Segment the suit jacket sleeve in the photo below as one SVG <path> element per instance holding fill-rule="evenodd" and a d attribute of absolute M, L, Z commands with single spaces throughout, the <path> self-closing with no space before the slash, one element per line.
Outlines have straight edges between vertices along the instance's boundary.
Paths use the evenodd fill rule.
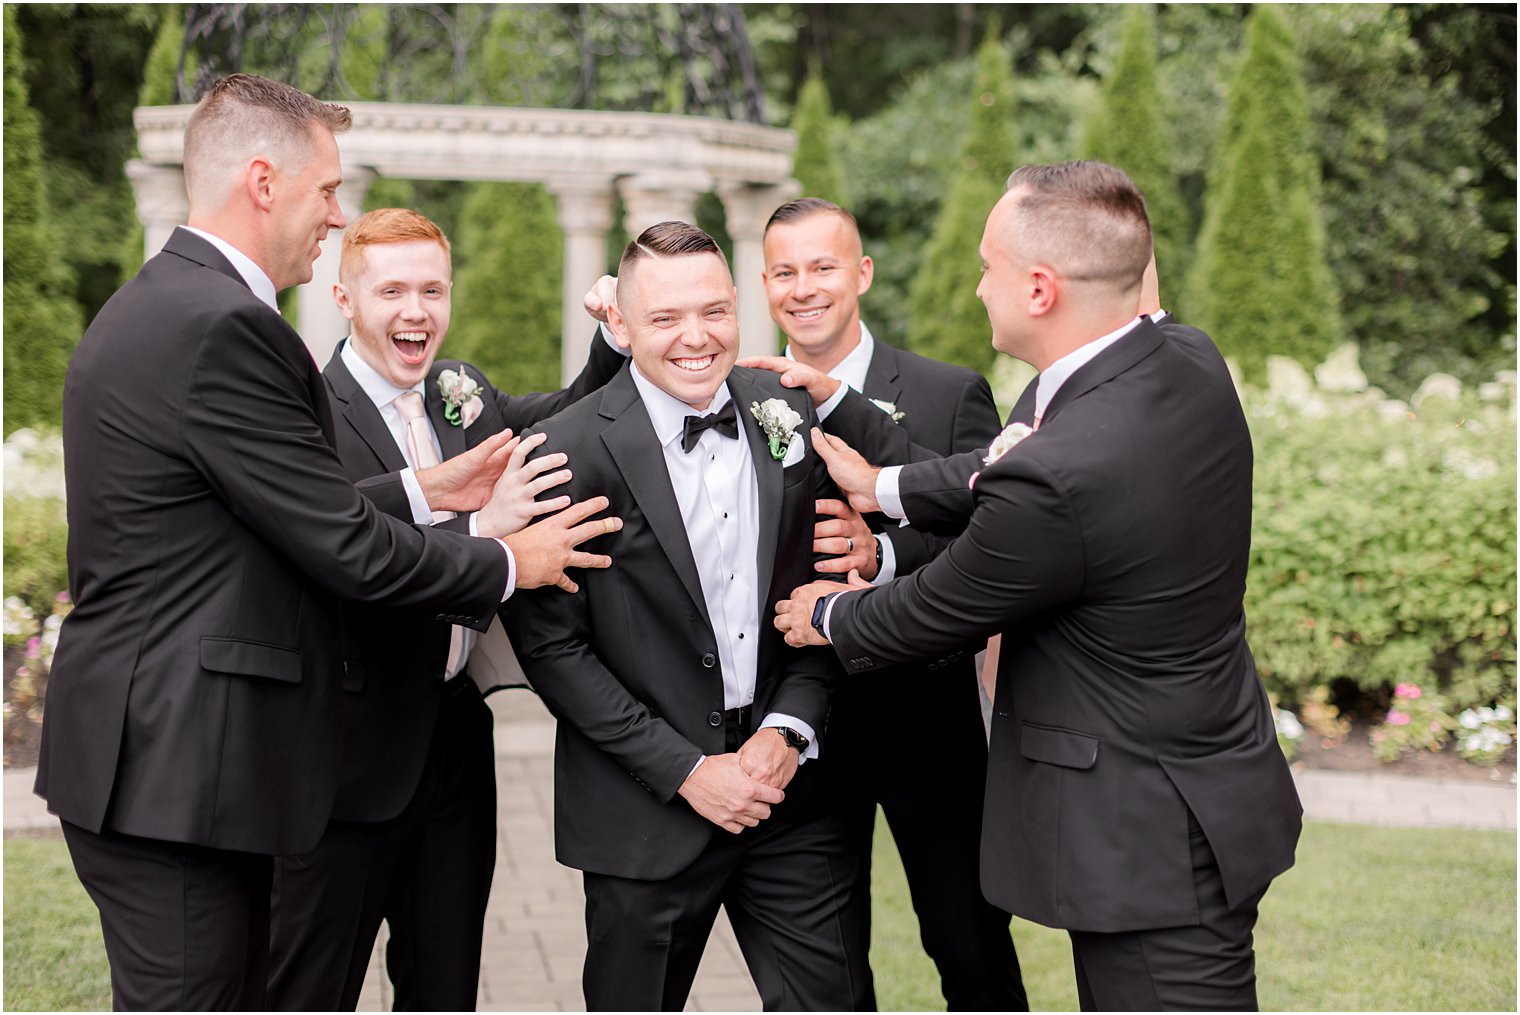
<path fill-rule="evenodd" d="M 355 483 L 355 488 L 381 511 L 390 516 L 406 521 L 412 521 L 412 514 L 410 502 L 398 472 L 391 472 L 376 476 L 368 477 Z"/>
<path fill-rule="evenodd" d="M 557 392 L 510 395 L 492 388 L 504 425 L 519 434 L 578 401 L 586 395 L 600 388 L 619 372 L 628 360 L 608 345 L 598 332 L 593 333 L 588 360 L 579 375 L 565 388 Z"/>
<path fill-rule="evenodd" d="M 203 340 L 189 369 L 188 393 L 180 420 L 181 436 L 188 454 L 229 509 L 244 523 L 322 587 L 346 599 L 447 610 L 459 622 L 485 629 L 508 580 L 506 558 L 499 544 L 450 534 L 427 535 L 378 511 L 349 481 L 313 406 L 327 397 L 312 366 L 294 358 L 305 349 L 268 329 L 263 306 L 238 308 L 217 321 L 217 333 Z"/>
<path fill-rule="evenodd" d="M 1043 464 L 1012 452 L 981 475 L 975 491 L 976 508 L 963 537 L 954 541 L 944 553 L 909 577 L 878 588 L 845 594 L 833 605 L 829 631 L 837 653 L 852 672 L 941 655 L 1069 601 L 1080 593 L 1084 571 L 1083 549 L 1078 520 L 1067 493 Z"/>
<path fill-rule="evenodd" d="M 957 398 L 952 420 L 949 450 L 955 454 L 987 448 L 1002 429 L 990 387 L 985 378 L 978 374 L 968 379 Z M 896 572 L 899 577 L 910 574 L 941 553 L 949 543 L 949 536 L 934 534 L 915 524 L 887 530 L 888 537 L 892 540 L 897 562 Z"/>

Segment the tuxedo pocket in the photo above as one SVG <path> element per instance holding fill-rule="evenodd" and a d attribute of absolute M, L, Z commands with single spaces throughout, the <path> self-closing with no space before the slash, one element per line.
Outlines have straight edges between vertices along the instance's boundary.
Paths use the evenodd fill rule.
<path fill-rule="evenodd" d="M 806 452 L 806 447 L 801 433 L 793 433 L 782 462 L 784 468 L 789 468 L 799 463 L 804 459 Z"/>
<path fill-rule="evenodd" d="M 1096 760 L 1100 742 L 1096 737 L 1083 733 L 1025 722 L 1021 726 L 1019 748 L 1021 755 L 1031 760 L 1076 769 L 1087 769 L 1092 767 Z"/>
<path fill-rule="evenodd" d="M 262 677 L 292 683 L 300 682 L 302 678 L 301 656 L 298 650 L 262 643 L 208 636 L 200 639 L 200 664 L 207 671 Z"/>

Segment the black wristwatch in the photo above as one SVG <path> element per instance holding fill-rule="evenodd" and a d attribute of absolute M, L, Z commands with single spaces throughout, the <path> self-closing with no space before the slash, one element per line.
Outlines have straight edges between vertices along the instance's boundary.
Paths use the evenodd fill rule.
<path fill-rule="evenodd" d="M 782 735 L 787 745 L 797 750 L 800 755 L 806 752 L 810 743 L 809 739 L 793 729 L 786 727 L 772 727 Z"/>
<path fill-rule="evenodd" d="M 827 640 L 824 624 L 827 608 L 827 604 L 832 597 L 839 593 L 831 593 L 816 599 L 811 618 L 811 625 L 819 636 Z"/>

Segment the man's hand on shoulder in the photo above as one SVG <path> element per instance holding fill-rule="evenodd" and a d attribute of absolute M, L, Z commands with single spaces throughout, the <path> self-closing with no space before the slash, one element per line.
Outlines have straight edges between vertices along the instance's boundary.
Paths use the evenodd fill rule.
<path fill-rule="evenodd" d="M 779 374 L 782 386 L 789 388 L 804 388 L 814 403 L 815 408 L 824 405 L 837 392 L 841 382 L 824 372 L 781 356 L 756 356 L 739 359 L 737 365 L 749 368 L 768 370 Z"/>
<path fill-rule="evenodd" d="M 882 470 L 871 465 L 845 441 L 815 428 L 812 433 L 814 447 L 828 468 L 830 476 L 841 491 L 847 496 L 850 506 L 860 513 L 880 512 L 881 508 L 876 495 L 877 478 Z"/>
<path fill-rule="evenodd" d="M 571 502 L 568 496 L 560 496 L 541 501 L 535 499 L 540 493 L 566 482 L 571 478 L 571 470 L 560 468 L 568 462 L 567 455 L 559 452 L 543 455 L 529 463 L 526 456 L 545 442 L 546 434 L 539 433 L 511 443 L 516 445 L 493 488 L 490 498 L 476 518 L 476 529 L 480 535 L 499 537 L 521 530 L 537 516 L 567 507 Z"/>
<path fill-rule="evenodd" d="M 741 766 L 739 753 L 705 757 L 677 791 L 698 814 L 732 834 L 738 834 L 746 827 L 754 827 L 771 815 L 771 806 L 782 801 L 785 794 L 780 788 L 768 785 L 747 775 Z M 772 730 L 767 735 L 779 740 Z"/>
<path fill-rule="evenodd" d="M 465 513 L 480 510 L 489 500 L 498 481 L 519 445 L 508 428 L 488 438 L 475 447 L 436 466 L 414 471 L 428 505 L 432 510 Z"/>
<path fill-rule="evenodd" d="M 553 584 L 567 592 L 575 593 L 580 586 L 565 573 L 571 568 L 608 568 L 612 562 L 609 556 L 585 552 L 575 549 L 584 541 L 621 530 L 622 520 L 617 517 L 589 519 L 609 506 L 609 500 L 603 495 L 573 504 L 561 512 L 502 538 L 512 552 L 516 565 L 516 588 L 529 589 Z"/>

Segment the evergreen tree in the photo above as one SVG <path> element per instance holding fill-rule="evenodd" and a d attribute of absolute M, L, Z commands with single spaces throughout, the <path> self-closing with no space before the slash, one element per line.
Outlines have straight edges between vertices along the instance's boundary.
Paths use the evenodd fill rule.
<path fill-rule="evenodd" d="M 977 54 L 977 71 L 972 93 L 971 112 L 958 166 L 949 180 L 948 192 L 909 294 L 910 346 L 920 354 L 986 372 L 994 361 L 987 314 L 975 292 L 979 277 L 978 249 L 987 215 L 1002 194 L 1007 176 L 1015 167 L 1012 117 L 1014 96 L 1010 56 L 995 24 Z"/>
<path fill-rule="evenodd" d="M 1319 206 L 1320 176 L 1313 145 L 1306 88 L 1290 32 L 1274 7 L 1261 6 L 1252 15 L 1247 29 L 1246 54 L 1232 87 L 1215 170 L 1210 174 L 1203 225 L 1182 311 L 1184 318 L 1207 330 L 1249 377 L 1261 377 L 1267 355 L 1285 355 L 1310 365 L 1320 362 L 1341 338 L 1335 284 L 1327 262 L 1323 221 Z"/>
<path fill-rule="evenodd" d="M 557 219 L 555 199 L 540 184 L 478 183 L 469 187 L 457 236 L 456 271 L 452 305 L 452 324 L 442 355 L 476 363 L 496 385 L 511 392 L 552 391 L 561 387 L 560 347 L 563 238 Z"/>
<path fill-rule="evenodd" d="M 81 315 L 73 297 L 74 278 L 58 254 L 59 234 L 52 225 L 45 182 L 40 118 L 28 99 L 22 36 L 11 5 L 4 5 L 4 77 L 3 146 L 4 263 L 3 267 L 4 371 L 5 393 L 3 423 L 6 435 L 23 426 L 60 423 L 63 383 L 68 361 L 82 331 Z"/>
<path fill-rule="evenodd" d="M 834 121 L 826 84 L 816 64 L 799 93 L 791 124 L 798 137 L 793 166 L 793 176 L 801 183 L 803 196 L 823 198 L 841 205 L 845 204 L 838 150 L 838 140 L 835 136 Z"/>
<path fill-rule="evenodd" d="M 167 4 L 162 7 L 163 15 L 144 69 L 143 81 L 138 98 L 138 106 L 171 105 L 188 100 L 178 92 L 177 77 L 180 57 L 184 40 L 183 14 L 179 4 Z M 194 80 L 196 60 L 194 52 L 187 54 L 185 77 L 187 82 Z"/>
<path fill-rule="evenodd" d="M 1180 289 L 1184 279 L 1188 223 L 1171 157 L 1171 140 L 1163 110 L 1163 97 L 1157 78 L 1155 12 L 1150 5 L 1134 6 L 1125 21 L 1120 52 L 1103 90 L 1102 98 L 1089 117 L 1083 145 L 1084 157 L 1099 160 L 1121 168 L 1130 175 L 1145 196 L 1153 234 L 1159 276 L 1164 297 L 1169 288 Z"/>

